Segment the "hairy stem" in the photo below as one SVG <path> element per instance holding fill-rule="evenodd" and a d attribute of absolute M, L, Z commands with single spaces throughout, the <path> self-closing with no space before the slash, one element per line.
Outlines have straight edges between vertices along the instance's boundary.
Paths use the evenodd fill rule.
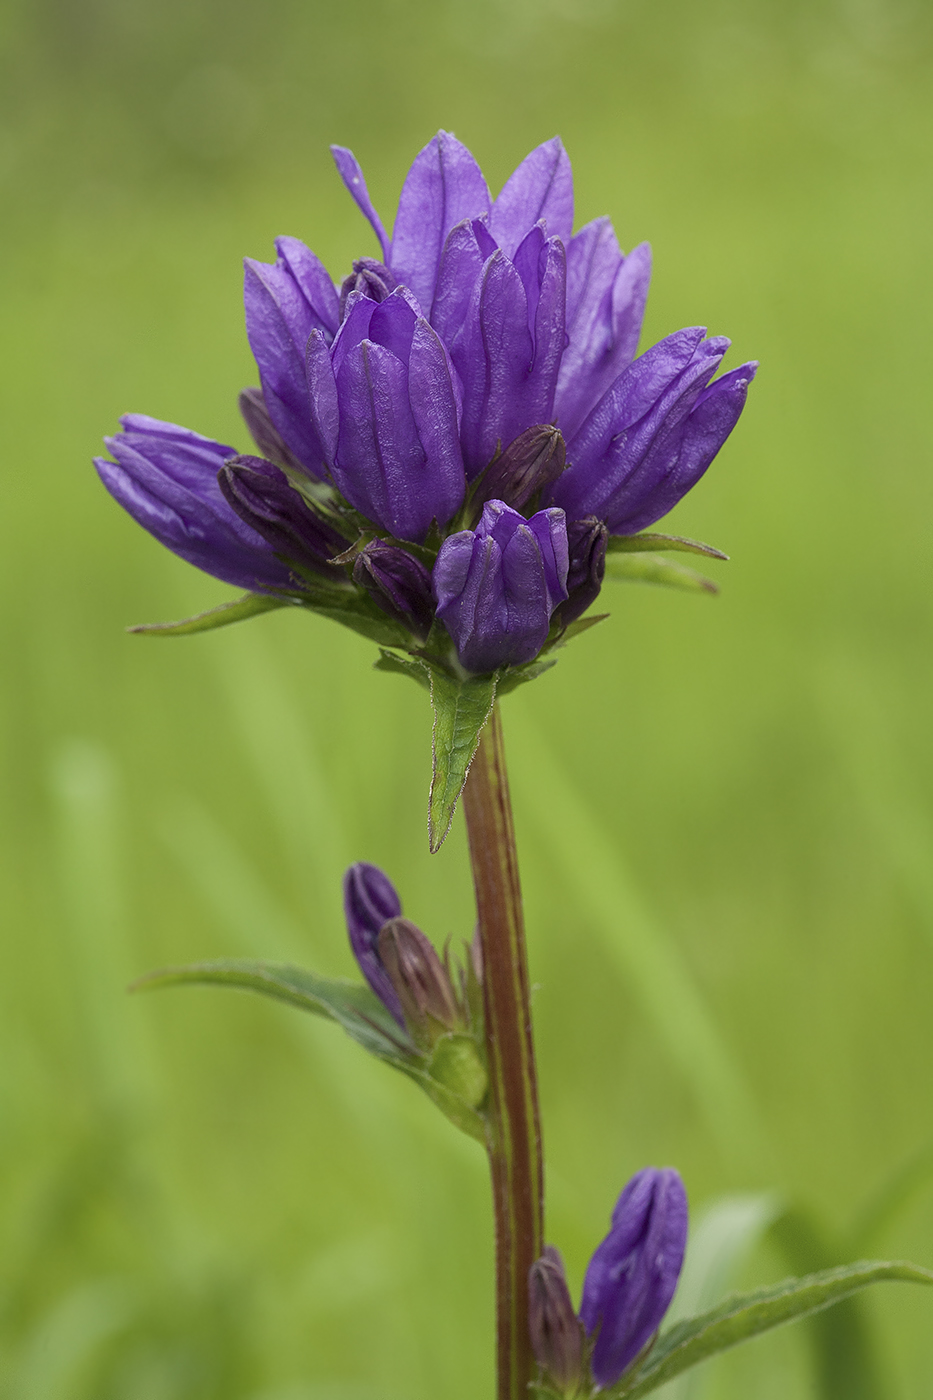
<path fill-rule="evenodd" d="M 495 1219 L 498 1400 L 526 1400 L 534 1371 L 528 1323 L 528 1273 L 533 1262 L 541 1255 L 543 1240 L 543 1170 L 521 893 L 499 710 L 496 706 L 483 734 L 463 795 L 483 957 L 485 1031 L 490 1077 L 490 1095 L 488 1147 Z"/>

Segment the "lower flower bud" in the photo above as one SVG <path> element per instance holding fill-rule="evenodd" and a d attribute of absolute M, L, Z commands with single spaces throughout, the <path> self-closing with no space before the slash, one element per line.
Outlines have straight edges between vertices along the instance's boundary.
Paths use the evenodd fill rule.
<path fill-rule="evenodd" d="M 559 429 L 549 424 L 540 424 L 528 429 L 511 442 L 489 465 L 478 484 L 474 502 L 477 509 L 489 500 L 498 499 L 524 514 L 528 506 L 534 510 L 544 488 L 552 485 L 565 469 L 566 460 L 564 439 Z"/>
<path fill-rule="evenodd" d="M 379 958 L 398 997 L 409 1030 L 417 1043 L 430 1045 L 447 1032 L 461 1027 L 462 1019 L 450 977 L 432 944 L 418 927 L 405 917 L 390 918 L 381 928 L 377 940 Z"/>
<path fill-rule="evenodd" d="M 565 1396 L 575 1396 L 582 1377 L 584 1349 L 583 1329 L 574 1311 L 566 1281 L 562 1257 L 556 1247 L 547 1246 L 542 1257 L 533 1264 L 529 1273 L 529 1323 L 533 1352 L 547 1382 Z"/>
<path fill-rule="evenodd" d="M 564 628 L 584 613 L 599 595 L 604 578 L 608 536 L 607 527 L 593 515 L 580 520 L 568 522 L 567 527 L 569 562 L 567 582 L 568 599 L 556 610 L 560 625 Z"/>
<path fill-rule="evenodd" d="M 423 564 L 405 549 L 374 539 L 356 555 L 353 572 L 354 580 L 366 590 L 381 609 L 400 622 L 422 642 L 426 639 L 434 618 L 434 603 L 430 574 Z"/>

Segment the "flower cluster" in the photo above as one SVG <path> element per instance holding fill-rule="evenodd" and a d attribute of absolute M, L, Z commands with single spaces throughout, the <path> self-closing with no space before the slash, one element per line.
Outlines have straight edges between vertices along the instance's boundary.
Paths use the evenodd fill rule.
<path fill-rule="evenodd" d="M 557 137 L 532 150 L 494 200 L 471 152 L 442 131 L 417 156 L 402 189 L 391 240 L 372 204 L 361 170 L 350 151 L 334 148 L 338 170 L 379 240 L 382 258 L 360 257 L 338 287 L 315 255 L 296 238 L 279 238 L 275 264 L 245 261 L 246 324 L 262 385 L 241 394 L 240 408 L 260 456 L 251 456 L 172 424 L 129 414 L 97 466 L 106 487 L 141 524 L 177 554 L 228 583 L 353 618 L 374 637 L 387 617 L 410 650 L 424 649 L 471 674 L 532 661 L 552 634 L 586 609 L 599 591 L 608 536 L 639 532 L 668 512 L 702 475 L 738 420 L 755 367 L 752 363 L 713 379 L 729 343 L 698 328 L 677 331 L 635 359 L 651 268 L 646 244 L 624 256 L 608 219 L 596 219 L 574 234 L 572 177 L 568 158 Z"/>
<path fill-rule="evenodd" d="M 530 1323 L 534 1352 L 546 1384 L 565 1396 L 576 1396 L 583 1384 L 590 1393 L 588 1378 L 600 1389 L 614 1385 L 651 1344 L 674 1295 L 683 1262 L 687 1236 L 688 1208 L 682 1180 L 676 1170 L 645 1168 L 626 1184 L 613 1211 L 610 1232 L 594 1252 L 585 1276 L 579 1316 L 574 1312 L 559 1251 L 550 1246 L 532 1267 L 529 1280 Z"/>

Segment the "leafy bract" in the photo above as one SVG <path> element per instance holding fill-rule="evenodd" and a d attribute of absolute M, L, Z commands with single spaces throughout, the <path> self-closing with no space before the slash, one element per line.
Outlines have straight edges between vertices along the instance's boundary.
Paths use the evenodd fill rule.
<path fill-rule="evenodd" d="M 451 1076 L 449 1062 L 436 1065 L 419 1051 L 368 985 L 339 978 L 323 977 L 292 964 L 254 960 L 224 959 L 158 970 L 134 982 L 131 991 L 190 984 L 217 985 L 255 991 L 338 1023 L 362 1048 L 415 1081 L 455 1125 L 481 1142 L 485 1142 L 486 1126 L 477 1095 L 476 1079 L 460 1084 Z M 469 1094 L 469 1100 L 457 1089 L 463 1087 Z"/>
<path fill-rule="evenodd" d="M 714 582 L 697 572 L 678 563 L 648 553 L 607 553 L 605 576 L 607 580 L 640 582 L 663 585 L 689 591 L 696 591 L 716 594 L 720 590 Z"/>
<path fill-rule="evenodd" d="M 615 1400 L 637 1400 L 705 1359 L 783 1324 L 812 1315 L 878 1281 L 901 1281 L 933 1284 L 933 1272 L 904 1261 L 863 1261 L 840 1268 L 830 1269 L 732 1297 L 706 1313 L 686 1319 L 663 1334 L 641 1365 L 605 1394 Z"/>
<path fill-rule="evenodd" d="M 214 608 L 180 621 L 137 625 L 128 628 L 127 632 L 145 635 L 162 636 L 181 636 L 212 630 L 285 606 L 294 605 L 297 601 L 295 597 L 255 593 L 246 593 L 240 598 L 226 602 Z"/>
<path fill-rule="evenodd" d="M 671 551 L 694 553 L 726 561 L 730 556 L 710 545 L 685 537 L 660 533 L 645 532 L 630 536 L 609 536 L 607 548 L 610 553 L 625 553 Z"/>
<path fill-rule="evenodd" d="M 484 726 L 492 710 L 495 699 L 498 675 L 470 676 L 460 680 L 434 666 L 430 668 L 431 698 L 434 714 L 433 745 L 433 769 L 429 800 L 429 841 L 432 854 L 438 850 L 446 837 Z"/>

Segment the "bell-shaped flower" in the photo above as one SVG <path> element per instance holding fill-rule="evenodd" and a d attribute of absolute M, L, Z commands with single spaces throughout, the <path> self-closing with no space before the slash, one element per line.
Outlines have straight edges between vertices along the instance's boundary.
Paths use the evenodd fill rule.
<path fill-rule="evenodd" d="M 542 510 L 528 520 L 499 500 L 487 503 L 476 531 L 463 531 L 448 537 L 439 551 L 433 575 L 438 617 L 450 633 L 463 666 L 472 673 L 489 673 L 504 665 L 517 665 L 534 659 L 545 642 L 554 608 L 567 597 L 568 549 L 564 512 L 553 508 Z"/>
<path fill-rule="evenodd" d="M 591 514 L 605 522 L 612 534 L 629 535 L 649 526 L 672 509 L 705 472 L 738 420 L 758 364 L 751 362 L 709 383 L 730 342 L 721 336 L 706 340 L 703 327 L 678 331 L 647 351 L 620 375 L 567 444 L 568 467 L 555 484 L 550 498 L 574 520 Z"/>
<path fill-rule="evenodd" d="M 433 523 L 447 524 L 462 503 L 466 483 L 458 437 L 458 409 L 451 365 L 441 341 L 405 288 L 399 288 L 379 304 L 358 291 L 348 297 L 345 318 L 331 348 L 321 330 L 312 331 L 306 349 L 311 418 L 333 481 L 349 503 L 371 521 L 398 538 L 421 543 Z"/>
<path fill-rule="evenodd" d="M 131 413 L 121 419 L 122 432 L 104 440 L 115 461 L 97 457 L 94 462 L 105 487 L 133 518 L 175 554 L 223 581 L 251 591 L 295 590 L 300 584 L 264 536 L 246 523 L 225 498 L 218 483 L 218 474 L 236 450 L 174 424 Z"/>
<path fill-rule="evenodd" d="M 602 1388 L 614 1385 L 656 1333 L 674 1295 L 683 1262 L 688 1228 L 688 1205 L 683 1183 L 676 1170 L 647 1168 L 637 1173 L 623 1190 L 614 1209 L 609 1233 L 593 1254 L 584 1279 L 580 1317 L 593 1344 L 590 1363 L 594 1381 Z"/>
<path fill-rule="evenodd" d="M 393 884 L 380 868 L 365 862 L 357 862 L 345 872 L 343 883 L 344 908 L 350 943 L 357 963 L 370 986 L 402 1028 L 405 1021 L 401 1002 L 379 953 L 378 940 L 380 931 L 387 922 L 401 916 L 401 902 Z"/>
<path fill-rule="evenodd" d="M 271 421 L 288 448 L 312 477 L 324 476 L 322 446 L 311 420 L 305 358 L 307 341 L 313 330 L 332 340 L 339 325 L 339 299 L 331 277 L 317 257 L 298 239 L 283 237 L 276 240 L 277 262 L 272 265 L 245 259 L 244 295 L 248 339 L 260 372 L 263 395 Z"/>

